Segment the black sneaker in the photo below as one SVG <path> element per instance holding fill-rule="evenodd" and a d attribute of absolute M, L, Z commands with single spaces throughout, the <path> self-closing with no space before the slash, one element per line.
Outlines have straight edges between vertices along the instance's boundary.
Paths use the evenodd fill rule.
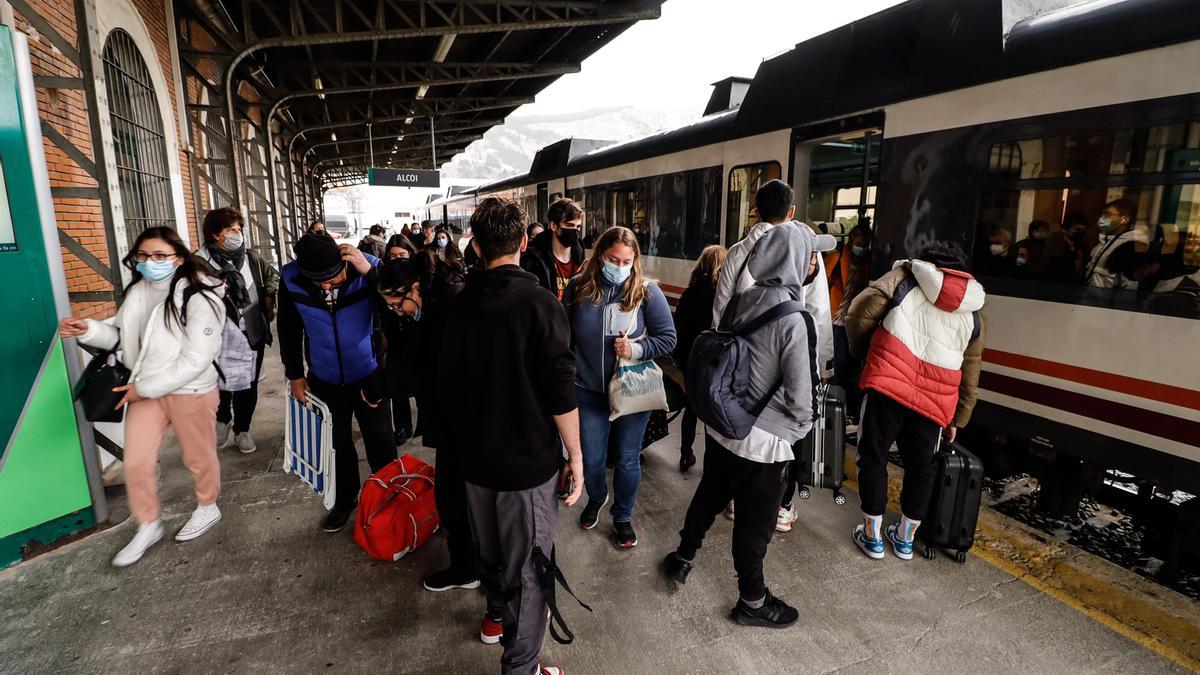
<path fill-rule="evenodd" d="M 638 542 L 638 538 L 632 526 L 631 522 L 614 522 L 613 526 L 616 545 L 621 548 L 631 548 L 636 546 Z"/>
<path fill-rule="evenodd" d="M 663 571 L 665 576 L 669 579 L 681 584 L 685 584 L 688 576 L 693 568 L 695 563 L 685 561 L 675 552 L 670 552 L 663 561 Z"/>
<path fill-rule="evenodd" d="M 788 628 L 798 620 L 798 611 L 767 591 L 763 606 L 757 609 L 750 608 L 740 599 L 731 612 L 731 618 L 738 624 L 749 626 L 776 628 Z"/>
<path fill-rule="evenodd" d="M 690 468 L 696 464 L 696 458 L 694 452 L 689 451 L 681 455 L 679 462 L 680 471 L 686 473 Z"/>
<path fill-rule="evenodd" d="M 589 500 L 580 517 L 579 522 L 580 529 L 589 530 L 595 528 L 598 522 L 599 513 L 608 501 L 607 495 L 604 500 L 598 503 L 593 500 Z"/>
<path fill-rule="evenodd" d="M 403 428 L 396 431 L 394 435 L 396 445 L 399 446 L 404 445 L 412 435 L 412 430 Z"/>
<path fill-rule="evenodd" d="M 423 585 L 426 590 L 437 592 L 441 592 L 456 589 L 463 589 L 472 590 L 480 587 L 480 579 L 472 572 L 460 572 L 452 568 L 448 568 L 428 575 L 424 578 Z"/>
<path fill-rule="evenodd" d="M 335 506 L 326 516 L 321 523 L 321 529 L 329 533 L 335 533 L 343 529 L 350 519 L 354 512 L 354 506 L 344 509 Z"/>

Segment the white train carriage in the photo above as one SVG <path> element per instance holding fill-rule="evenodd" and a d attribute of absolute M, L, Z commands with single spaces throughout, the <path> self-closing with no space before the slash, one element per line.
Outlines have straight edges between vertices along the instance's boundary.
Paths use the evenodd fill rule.
<path fill-rule="evenodd" d="M 972 3 L 969 11 L 953 0 L 913 0 L 813 39 L 763 63 L 753 81 L 733 78 L 717 83 L 703 120 L 649 137 L 600 147 L 597 141 L 565 140 L 539 151 L 529 173 L 480 187 L 473 195 L 501 194 L 518 200 L 540 221 L 551 198 L 564 193 L 583 205 L 587 240 L 613 224 L 636 231 L 650 272 L 673 297 L 682 291 L 696 255 L 709 243 L 734 244 L 753 221 L 752 206 L 756 188 L 771 177 L 789 180 L 797 190 L 798 217 L 836 233 L 874 221 L 873 276 L 935 239 L 958 241 L 972 257 L 989 294 L 990 329 L 979 403 L 971 430 L 976 442 L 1019 439 L 1005 448 L 1027 449 L 1130 473 L 1161 486 L 1200 493 L 1200 148 L 1200 16 L 1191 0 L 1097 0 L 1022 19 L 1027 4 L 996 0 Z M 1059 277 L 996 270 L 987 247 L 989 235 L 1017 244 L 1028 238 L 1030 222 L 1044 220 L 1059 240 L 1068 220 L 1084 222 L 1086 251 L 1098 242 L 1097 217 L 1116 198 L 1135 205 L 1142 274 L 1124 289 L 1089 288 L 1079 271 Z"/>

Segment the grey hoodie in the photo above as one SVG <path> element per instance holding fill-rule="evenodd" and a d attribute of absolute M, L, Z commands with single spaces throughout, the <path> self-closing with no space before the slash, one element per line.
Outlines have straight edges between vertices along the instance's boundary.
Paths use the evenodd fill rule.
<path fill-rule="evenodd" d="M 796 313 L 777 320 L 759 330 L 748 338 L 751 360 L 751 379 L 749 389 L 751 400 L 760 401 L 777 383 L 782 383 L 756 421 L 755 426 L 790 443 L 796 443 L 811 430 L 816 379 L 815 366 L 810 355 L 810 340 L 808 324 L 802 314 Z M 786 223 L 775 227 L 760 238 L 751 253 L 747 268 L 756 281 L 752 286 L 735 294 L 727 306 L 724 320 L 735 330 L 780 303 L 790 300 L 804 301 L 802 289 L 816 237 L 807 227 Z"/>

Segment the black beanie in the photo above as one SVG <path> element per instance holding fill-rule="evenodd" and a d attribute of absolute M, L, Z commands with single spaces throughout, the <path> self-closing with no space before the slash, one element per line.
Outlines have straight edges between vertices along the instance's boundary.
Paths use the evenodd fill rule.
<path fill-rule="evenodd" d="M 345 267 L 338 245 L 331 237 L 311 235 L 304 235 L 295 245 L 294 249 L 301 273 L 307 278 L 316 282 L 328 281 L 342 272 Z"/>

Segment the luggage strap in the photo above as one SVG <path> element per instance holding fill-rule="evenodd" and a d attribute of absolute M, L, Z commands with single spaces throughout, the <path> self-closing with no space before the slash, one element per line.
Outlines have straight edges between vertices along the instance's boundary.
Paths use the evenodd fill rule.
<path fill-rule="evenodd" d="M 368 478 L 368 482 L 374 482 L 389 490 L 388 494 L 380 501 L 367 517 L 364 525 L 364 529 L 370 529 L 374 518 L 389 505 L 391 501 L 402 493 L 407 491 L 415 497 L 415 493 L 407 489 L 408 482 L 415 479 L 422 479 L 434 485 L 433 479 L 422 474 L 413 474 L 403 473 L 395 476 L 385 483 L 382 479 L 373 476 Z M 403 480 L 403 483 L 397 484 L 396 480 Z"/>
<path fill-rule="evenodd" d="M 553 547 L 548 559 L 539 546 L 535 545 L 532 552 L 532 560 L 537 568 L 540 583 L 546 603 L 550 613 L 549 629 L 552 639 L 559 644 L 568 645 L 574 641 L 575 636 L 566 623 L 557 604 L 554 586 L 556 582 L 587 611 L 592 612 L 592 608 L 584 602 L 573 592 L 557 564 L 555 551 Z"/>

